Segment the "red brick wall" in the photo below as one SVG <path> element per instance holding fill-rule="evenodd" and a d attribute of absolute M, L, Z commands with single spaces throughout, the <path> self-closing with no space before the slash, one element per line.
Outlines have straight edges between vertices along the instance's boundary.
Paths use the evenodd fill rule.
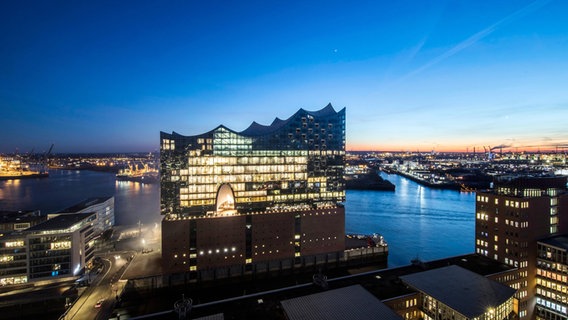
<path fill-rule="evenodd" d="M 303 212 L 301 214 L 301 255 L 303 256 L 330 252 L 345 251 L 345 208 L 340 207 L 329 209 L 319 209 Z"/>
<path fill-rule="evenodd" d="M 265 261 L 294 258 L 294 213 L 288 212 L 278 213 L 260 214 L 252 216 L 252 255 L 253 261 Z"/>
<path fill-rule="evenodd" d="M 246 217 L 242 215 L 240 216 L 232 216 L 205 218 L 201 218 L 197 220 L 197 237 L 196 242 L 198 251 L 197 258 L 197 265 L 199 270 L 221 266 L 239 265 L 245 263 L 246 241 L 245 227 Z"/>
<path fill-rule="evenodd" d="M 174 221 L 162 220 L 162 264 L 164 273 L 172 273 L 189 271 L 189 243 L 190 235 L 189 220 L 184 220 Z M 186 253 L 186 257 L 182 256 Z"/>

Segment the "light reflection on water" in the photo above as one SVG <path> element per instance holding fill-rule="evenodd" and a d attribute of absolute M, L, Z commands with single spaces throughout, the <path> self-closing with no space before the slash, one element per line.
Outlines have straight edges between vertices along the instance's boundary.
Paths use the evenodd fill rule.
<path fill-rule="evenodd" d="M 474 252 L 474 212 L 475 202 L 473 193 L 461 193 L 451 190 L 430 189 L 400 176 L 381 174 L 387 179 L 396 185 L 396 192 L 364 191 L 347 190 L 346 213 L 346 232 L 366 234 L 377 233 L 383 234 L 390 247 L 389 266 L 407 265 L 416 256 L 424 261 Z M 68 207 L 90 197 L 95 197 L 115 195 L 115 216 L 117 225 L 135 225 L 140 220 L 143 224 L 148 225 L 161 220 L 159 212 L 159 184 L 144 184 L 126 181 L 117 181 L 112 173 L 70 170 L 51 170 L 49 178 L 20 180 L 0 181 L 0 210 L 40 209 L 44 213 L 52 213 Z"/>
<path fill-rule="evenodd" d="M 159 208 L 159 184 L 144 184 L 126 181 L 115 181 L 115 175 L 111 173 L 82 170 L 50 170 L 50 176 L 46 178 L 0 181 L 0 210 L 33 210 L 40 209 L 42 213 L 53 213 L 71 206 L 87 198 L 110 196 L 115 195 L 115 214 L 116 224 L 136 224 L 139 220 L 143 223 L 149 223 L 160 221 Z"/>
<path fill-rule="evenodd" d="M 405 178 L 395 175 L 388 175 L 381 173 L 382 177 L 387 179 L 396 185 L 396 192 L 366 191 L 347 190 L 346 199 L 346 232 L 367 234 L 376 233 L 382 234 L 389 245 L 389 267 L 405 265 L 409 264 L 411 259 L 418 257 L 424 261 L 474 252 L 475 198 L 475 193 L 462 193 L 451 190 L 432 189 L 418 184 Z"/>

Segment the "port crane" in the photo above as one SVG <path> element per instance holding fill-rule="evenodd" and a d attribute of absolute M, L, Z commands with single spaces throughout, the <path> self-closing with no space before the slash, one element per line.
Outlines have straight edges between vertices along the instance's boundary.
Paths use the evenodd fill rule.
<path fill-rule="evenodd" d="M 48 151 L 44 153 L 42 161 L 43 166 L 42 171 L 46 172 L 48 167 L 48 160 L 49 156 L 51 153 L 54 146 L 54 144 L 52 143 Z"/>

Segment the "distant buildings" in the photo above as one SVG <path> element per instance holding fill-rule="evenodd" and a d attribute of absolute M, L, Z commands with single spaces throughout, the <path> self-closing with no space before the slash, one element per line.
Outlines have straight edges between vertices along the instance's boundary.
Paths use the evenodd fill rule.
<path fill-rule="evenodd" d="M 510 177 L 506 176 L 498 179 L 491 191 L 478 192 L 476 198 L 476 208 L 475 247 L 476 253 L 506 264 L 517 269 L 514 274 L 496 279 L 518 290 L 516 296 L 519 301 L 519 319 L 530 319 L 534 318 L 533 312 L 538 301 L 542 302 L 544 298 L 536 299 L 537 292 L 545 292 L 542 287 L 537 290 L 537 267 L 540 262 L 541 278 L 543 271 L 541 252 L 537 250 L 537 241 L 561 233 L 567 232 L 568 222 L 568 191 L 566 187 L 567 177 Z M 545 294 L 548 305 L 557 298 L 549 292 Z M 559 285 L 566 289 L 566 282 L 556 279 L 553 288 Z M 563 300 L 561 306 L 566 307 L 567 301 Z M 546 246 L 546 241 L 538 246 Z M 556 263 L 565 263 L 565 259 Z M 555 262 L 548 262 L 557 266 Z M 553 317 L 545 319 L 558 319 Z M 560 311 L 565 310 L 560 307 Z"/>
<path fill-rule="evenodd" d="M 49 219 L 40 215 L 25 216 L 16 215 L 3 219 L 3 227 L 14 226 L 0 231 L 0 287 L 10 285 L 20 285 L 28 283 L 38 283 L 44 281 L 56 281 L 75 276 L 82 272 L 92 259 L 94 254 L 94 246 L 96 237 L 114 225 L 114 196 L 104 198 L 95 198 L 84 201 L 68 209 L 63 213 L 48 215 Z M 37 220 L 43 221 L 37 224 Z"/>
<path fill-rule="evenodd" d="M 161 132 L 161 210 L 164 217 L 162 224 L 162 260 L 165 273 L 188 273 L 192 279 L 208 279 L 288 268 L 307 263 L 318 263 L 336 260 L 342 256 L 345 247 L 344 208 L 341 203 L 345 200 L 343 173 L 345 154 L 345 109 L 337 112 L 329 105 L 318 111 L 312 112 L 301 109 L 285 121 L 277 118 L 269 127 L 254 123 L 247 130 L 236 132 L 222 126 L 200 135 L 186 136 Z"/>

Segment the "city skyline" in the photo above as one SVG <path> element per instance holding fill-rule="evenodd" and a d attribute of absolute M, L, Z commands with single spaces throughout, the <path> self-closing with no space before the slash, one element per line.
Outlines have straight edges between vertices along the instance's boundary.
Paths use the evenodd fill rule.
<path fill-rule="evenodd" d="M 31 2 L 1 4 L 0 18 L 0 106 L 3 115 L 0 119 L 1 152 L 43 152 L 54 142 L 54 152 L 145 152 L 159 149 L 159 131 L 172 130 L 188 136 L 222 125 L 236 131 L 246 130 L 252 120 L 267 125 L 276 117 L 287 120 L 299 107 L 313 112 L 330 103 L 338 110 L 346 106 L 347 150 L 436 151 L 482 151 L 484 146 L 507 146 L 513 150 L 550 150 L 568 146 L 568 135 L 564 123 L 568 117 L 568 100 L 563 85 L 568 81 L 568 25 L 563 16 L 568 4 L 560 1 L 438 2 L 433 4 L 411 1 L 392 3 L 361 2 L 355 5 L 340 1 L 245 3 L 203 2 L 163 3 L 145 2 L 47 3 Z"/>

